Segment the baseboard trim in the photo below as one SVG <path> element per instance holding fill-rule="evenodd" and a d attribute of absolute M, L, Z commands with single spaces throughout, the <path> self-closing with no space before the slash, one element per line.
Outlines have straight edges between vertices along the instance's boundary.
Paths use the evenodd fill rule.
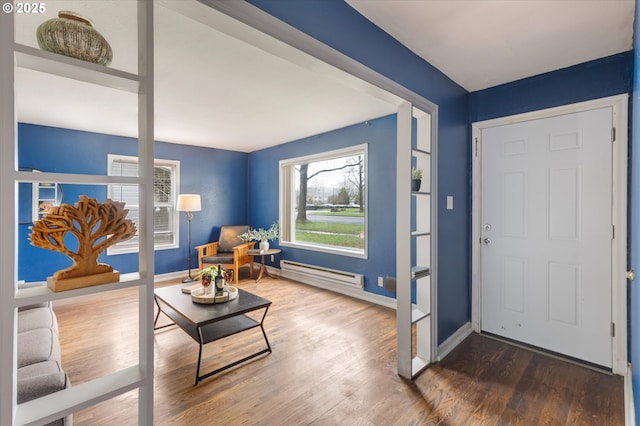
<path fill-rule="evenodd" d="M 298 274 L 292 271 L 286 271 L 280 270 L 279 274 L 280 276 L 303 284 L 310 285 L 349 296 L 358 299 L 393 309 L 396 310 L 396 299 L 368 292 L 363 290 L 326 282 L 321 280 L 316 280 L 309 277 Z"/>
<path fill-rule="evenodd" d="M 470 322 L 467 322 L 462 326 L 441 344 L 438 347 L 438 356 L 437 358 L 439 362 L 443 359 L 456 347 L 474 331 Z"/>
<path fill-rule="evenodd" d="M 628 426 L 636 426 L 635 417 L 635 408 L 633 391 L 632 380 L 632 370 L 631 365 L 629 362 L 626 373 L 624 377 L 624 391 L 625 413 L 625 424 Z"/>
<path fill-rule="evenodd" d="M 173 280 L 181 278 L 186 278 L 190 273 L 186 270 L 182 271 L 176 271 L 168 273 L 154 275 L 154 281 L 159 282 Z M 197 271 L 192 270 L 191 275 L 193 277 L 197 276 Z"/>

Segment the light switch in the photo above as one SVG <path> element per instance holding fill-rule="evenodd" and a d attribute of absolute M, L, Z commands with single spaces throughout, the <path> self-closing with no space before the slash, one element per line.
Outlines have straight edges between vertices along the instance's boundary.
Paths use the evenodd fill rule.
<path fill-rule="evenodd" d="M 447 196 L 446 199 L 446 209 L 449 210 L 453 210 L 453 196 Z"/>

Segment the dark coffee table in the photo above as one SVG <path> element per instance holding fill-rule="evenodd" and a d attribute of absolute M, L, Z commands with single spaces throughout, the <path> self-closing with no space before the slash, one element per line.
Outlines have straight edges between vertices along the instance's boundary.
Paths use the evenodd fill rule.
<path fill-rule="evenodd" d="M 176 324 L 199 344 L 199 351 L 195 383 L 196 385 L 202 380 L 263 354 L 272 352 L 263 324 L 271 301 L 239 289 L 237 298 L 229 302 L 213 304 L 201 304 L 193 302 L 190 294 L 182 293 L 183 284 L 154 289 L 154 297 L 158 310 L 154 322 L 154 331 Z M 200 370 L 203 345 L 259 326 L 266 342 L 266 348 L 210 372 L 200 375 Z M 157 327 L 158 318 L 161 312 L 171 319 L 173 323 Z M 260 322 L 244 314 L 264 309 Z"/>

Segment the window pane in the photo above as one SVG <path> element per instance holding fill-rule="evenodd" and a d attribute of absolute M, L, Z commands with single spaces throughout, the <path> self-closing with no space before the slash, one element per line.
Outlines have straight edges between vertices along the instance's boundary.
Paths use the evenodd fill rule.
<path fill-rule="evenodd" d="M 178 162 L 167 160 L 155 160 L 154 175 L 154 243 L 156 247 L 177 246 L 175 206 L 176 181 L 178 170 Z M 138 186 L 126 184 L 111 184 L 109 193 L 112 199 L 125 202 L 125 206 L 129 211 L 128 217 L 138 225 L 139 213 Z M 109 175 L 124 176 L 138 176 L 138 171 L 137 157 L 110 156 Z M 118 244 L 115 251 L 129 248 L 138 249 L 138 235 L 132 239 Z"/>
<path fill-rule="evenodd" d="M 171 167 L 155 167 L 154 172 L 154 199 L 155 203 L 168 203 L 172 198 L 172 190 Z"/>
<path fill-rule="evenodd" d="M 110 176 L 123 176 L 134 177 L 138 176 L 138 166 L 137 162 L 126 161 L 122 160 L 114 160 L 112 163 Z"/>
<path fill-rule="evenodd" d="M 154 238 L 155 244 L 168 244 L 173 242 L 173 215 L 174 209 L 166 207 L 156 207 L 154 215 Z"/>
<path fill-rule="evenodd" d="M 283 179 L 290 179 L 294 182 L 283 182 L 281 187 L 283 191 L 291 191 L 292 202 L 290 206 L 282 205 L 290 210 L 284 215 L 281 221 L 284 227 L 282 235 L 285 242 L 316 247 L 320 249 L 336 250 L 364 254 L 366 247 L 366 151 L 363 147 L 359 149 L 352 149 L 342 155 L 329 153 L 308 158 L 298 162 L 294 159 L 288 164 L 283 165 Z"/>
<path fill-rule="evenodd" d="M 131 205 L 138 205 L 138 189 L 137 185 L 123 185 L 113 184 L 112 187 L 111 194 L 112 194 L 111 198 L 115 200 L 121 201 L 126 203 L 127 207 Z"/>

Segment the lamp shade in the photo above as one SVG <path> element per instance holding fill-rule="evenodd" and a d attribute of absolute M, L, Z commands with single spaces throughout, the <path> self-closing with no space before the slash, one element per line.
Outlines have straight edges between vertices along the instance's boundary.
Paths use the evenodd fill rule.
<path fill-rule="evenodd" d="M 192 212 L 201 210 L 201 199 L 199 194 L 179 194 L 177 202 L 177 211 L 183 211 Z"/>

